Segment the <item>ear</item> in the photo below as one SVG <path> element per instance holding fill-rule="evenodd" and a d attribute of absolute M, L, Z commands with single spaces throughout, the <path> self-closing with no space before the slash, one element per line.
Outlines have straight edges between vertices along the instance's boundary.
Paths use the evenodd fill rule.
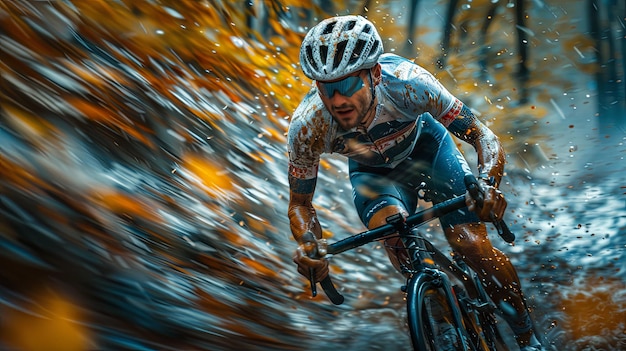
<path fill-rule="evenodd" d="M 372 66 L 372 76 L 373 82 L 375 86 L 381 83 L 382 77 L 382 71 L 381 66 L 378 62 L 373 68 Z"/>

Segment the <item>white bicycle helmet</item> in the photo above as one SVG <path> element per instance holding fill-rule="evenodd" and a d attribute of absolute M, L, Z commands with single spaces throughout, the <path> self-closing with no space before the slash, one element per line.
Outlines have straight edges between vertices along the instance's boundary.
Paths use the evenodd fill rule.
<path fill-rule="evenodd" d="M 379 57 L 383 52 L 382 40 L 373 24 L 362 16 L 355 16 L 349 15 L 329 18 L 316 25 L 308 32 L 303 41 L 300 50 L 300 61 L 304 74 L 311 79 L 322 81 L 333 80 L 360 70 L 373 67 L 378 61 Z"/>

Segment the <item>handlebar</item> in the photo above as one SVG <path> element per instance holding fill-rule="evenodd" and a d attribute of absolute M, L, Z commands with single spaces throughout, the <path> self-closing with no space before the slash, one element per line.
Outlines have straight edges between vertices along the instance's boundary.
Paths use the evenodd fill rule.
<path fill-rule="evenodd" d="M 461 195 L 434 205 L 427 209 L 420 211 L 409 216 L 405 220 L 401 215 L 394 218 L 388 218 L 388 224 L 348 237 L 327 246 L 327 254 L 337 254 L 366 244 L 389 235 L 391 235 L 403 229 L 417 226 L 431 220 L 465 207 L 465 196 Z M 330 276 L 326 276 L 320 283 L 325 293 L 331 302 L 336 305 L 341 305 L 344 301 L 344 297 L 336 289 Z M 481 192 L 476 179 L 473 175 L 466 175 L 464 179 L 465 184 L 470 194 L 477 202 L 480 207 L 483 203 L 483 195 Z M 515 236 L 502 219 L 493 222 L 500 236 L 508 243 L 514 242 Z M 313 296 L 316 296 L 315 280 L 312 273 L 310 279 Z"/>

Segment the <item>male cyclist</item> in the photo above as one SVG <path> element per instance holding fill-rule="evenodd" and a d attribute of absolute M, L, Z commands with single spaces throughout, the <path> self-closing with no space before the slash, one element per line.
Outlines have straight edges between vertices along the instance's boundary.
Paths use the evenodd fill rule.
<path fill-rule="evenodd" d="M 485 194 L 484 204 L 481 209 L 468 199 L 469 208 L 439 218 L 441 226 L 453 250 L 484 279 L 486 289 L 496 304 L 511 312 L 506 315 L 522 351 L 543 350 L 533 333 L 531 319 L 523 301 L 520 283 L 514 268 L 505 254 L 493 247 L 488 238 L 484 222 L 502 218 L 507 204 L 497 187 L 503 174 L 505 154 L 496 136 L 458 99 L 449 92 L 425 69 L 404 58 L 391 54 L 383 54 L 383 43 L 373 24 L 362 16 L 341 16 L 324 20 L 310 30 L 301 44 L 300 61 L 304 74 L 316 82 L 293 115 L 288 134 L 290 200 L 288 214 L 292 233 L 299 246 L 294 256 L 299 272 L 308 277 L 312 271 L 316 281 L 321 281 L 328 273 L 328 261 L 309 258 L 303 244 L 304 233 L 311 232 L 318 240 L 322 238 L 321 227 L 312 203 L 320 158 L 323 153 L 338 153 L 347 156 L 355 206 L 363 223 L 370 229 L 386 224 L 386 217 L 399 213 L 406 217 L 417 209 L 416 187 L 423 182 L 427 183 L 433 203 L 437 203 L 466 192 L 464 178 L 471 170 L 449 133 L 473 146 L 478 154 L 479 184 Z M 387 253 L 393 265 L 400 271 L 406 258 L 399 239 L 386 239 Z"/>

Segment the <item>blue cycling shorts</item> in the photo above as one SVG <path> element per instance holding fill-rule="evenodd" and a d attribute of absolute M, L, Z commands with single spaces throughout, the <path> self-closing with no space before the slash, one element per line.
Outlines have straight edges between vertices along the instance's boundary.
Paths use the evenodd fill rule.
<path fill-rule="evenodd" d="M 360 164 L 353 160 L 349 160 L 349 170 L 350 178 L 353 189 L 353 199 L 362 222 L 367 226 L 373 215 L 382 208 L 391 205 L 403 207 L 409 214 L 416 212 L 418 202 L 417 187 L 424 181 L 428 190 L 427 196 L 435 204 L 453 197 L 464 194 L 466 190 L 464 179 L 465 175 L 472 173 L 465 159 L 444 126 L 434 120 L 431 116 L 426 114 L 417 123 L 423 123 L 420 135 L 410 156 L 394 168 L 371 167 Z M 465 208 L 441 217 L 440 222 L 443 228 L 464 223 L 478 223 L 479 219 L 475 213 Z"/>

